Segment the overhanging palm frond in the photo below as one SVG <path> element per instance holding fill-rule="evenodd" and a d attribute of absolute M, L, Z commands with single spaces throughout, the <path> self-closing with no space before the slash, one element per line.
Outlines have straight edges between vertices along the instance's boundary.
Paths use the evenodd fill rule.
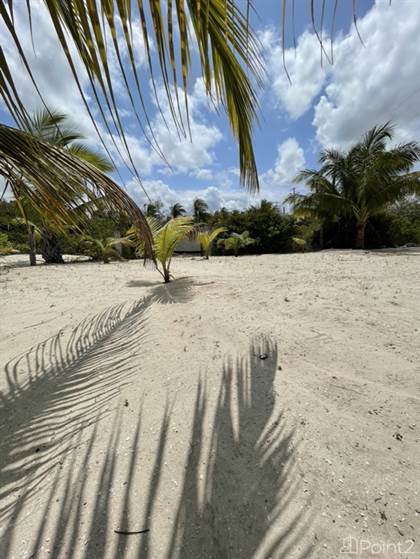
<path fill-rule="evenodd" d="M 251 190 L 258 190 L 258 179 L 252 141 L 252 130 L 258 106 L 255 90 L 262 82 L 262 68 L 258 42 L 246 18 L 234 0 L 177 0 L 165 2 L 158 0 L 131 2 L 102 0 L 85 2 L 77 0 L 43 1 L 81 95 L 86 109 L 107 150 L 106 144 L 94 115 L 96 109 L 105 131 L 117 151 L 124 150 L 128 160 L 128 166 L 133 173 L 138 174 L 131 156 L 115 93 L 116 85 L 110 69 L 112 59 L 113 70 L 120 73 L 118 83 L 125 87 L 133 113 L 151 147 L 164 158 L 152 128 L 145 98 L 148 94 L 149 80 L 140 76 L 135 53 L 141 49 L 146 53 L 147 67 L 157 106 L 161 107 L 156 87 L 161 77 L 172 117 L 179 134 L 185 136 L 189 135 L 188 80 L 190 72 L 190 47 L 192 40 L 198 47 L 201 70 L 206 90 L 226 112 L 234 135 L 239 145 L 241 180 Z M 4 54 L 0 49 L 0 94 L 17 123 L 22 127 L 28 117 Z M 0 15 L 21 57 L 24 67 L 36 87 L 36 81 L 22 46 L 21 30 L 15 26 L 14 2 L 0 2 Z M 86 70 L 91 90 L 90 98 L 83 90 L 76 69 L 79 57 Z M 134 43 L 133 22 L 140 20 L 143 44 Z M 28 14 L 28 28 L 22 32 L 29 33 L 31 26 L 31 10 L 39 0 L 27 0 Z M 179 100 L 178 88 L 184 91 L 184 101 Z M 152 54 L 152 41 L 156 55 Z M 175 28 L 179 39 L 175 40 Z M 96 107 L 89 105 L 92 99 Z"/>
<path fill-rule="evenodd" d="M 44 108 L 28 115 L 28 120 L 22 127 L 23 130 L 51 144 L 61 147 L 66 147 L 75 140 L 79 140 L 83 137 L 77 132 L 64 124 L 68 116 L 57 111 Z"/>
<path fill-rule="evenodd" d="M 141 211 L 131 198 L 115 182 L 92 165 L 71 154 L 67 150 L 49 144 L 25 132 L 0 124 L 0 174 L 10 186 L 14 196 L 18 199 L 24 198 L 38 212 L 49 216 L 50 221 L 60 228 L 65 228 L 68 224 L 78 226 L 74 221 L 73 213 L 82 204 L 91 211 L 96 208 L 96 203 L 99 199 L 101 207 L 120 212 L 128 216 L 143 235 L 146 257 L 152 253 L 152 238 L 148 224 Z M 83 220 L 83 215 L 78 212 L 78 216 Z M 92 202 L 88 206 L 85 202 Z"/>
<path fill-rule="evenodd" d="M 97 151 L 94 150 L 83 144 L 73 142 L 67 149 L 72 155 L 81 159 L 89 163 L 101 171 L 105 173 L 110 172 L 114 170 L 114 166 L 110 160 Z"/>

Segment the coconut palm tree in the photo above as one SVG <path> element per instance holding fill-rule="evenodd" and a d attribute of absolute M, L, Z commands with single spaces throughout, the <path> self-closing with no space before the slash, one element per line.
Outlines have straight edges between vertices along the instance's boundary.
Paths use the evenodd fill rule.
<path fill-rule="evenodd" d="M 218 241 L 218 246 L 224 249 L 229 252 L 233 252 L 235 257 L 237 257 L 241 248 L 255 244 L 255 239 L 251 238 L 248 231 L 244 231 L 242 234 L 234 233 L 229 237 Z"/>
<path fill-rule="evenodd" d="M 154 218 L 160 222 L 164 220 L 162 212 L 163 205 L 161 201 L 160 200 L 156 200 L 156 201 L 149 202 L 146 206 L 146 216 L 149 217 Z"/>
<path fill-rule="evenodd" d="M 170 211 L 170 215 L 173 219 L 181 216 L 185 214 L 186 212 L 185 208 L 183 207 L 181 203 L 176 203 L 171 207 Z"/>
<path fill-rule="evenodd" d="M 42 237 L 42 229 L 36 224 L 28 219 L 26 212 L 26 208 L 23 206 L 21 206 L 21 211 L 24 217 L 17 217 L 12 220 L 12 224 L 22 225 L 26 226 L 28 233 L 29 258 L 30 266 L 36 266 L 37 243 Z"/>
<path fill-rule="evenodd" d="M 132 244 L 130 240 L 126 238 L 117 238 L 119 239 L 111 238 L 98 239 L 90 236 L 85 236 L 83 240 L 90 249 L 91 255 L 95 260 L 100 259 L 104 264 L 108 264 L 112 258 L 119 260 L 123 260 L 118 250 L 118 246 L 124 245 L 130 245 Z"/>
<path fill-rule="evenodd" d="M 28 116 L 28 121 L 24 123 L 23 129 L 28 133 L 50 144 L 60 148 L 68 150 L 71 154 L 89 163 L 98 169 L 104 172 L 108 172 L 113 170 L 113 165 L 108 159 L 98 152 L 79 142 L 83 137 L 81 133 L 67 124 L 68 119 L 65 115 L 53 110 L 48 110 L 44 108 Z M 40 216 L 42 221 L 41 236 L 41 253 L 46 263 L 64 263 L 57 230 L 49 224 L 49 218 L 48 213 Z"/>
<path fill-rule="evenodd" d="M 131 2 L 100 0 L 92 3 L 72 0 L 54 2 L 45 0 L 42 4 L 49 17 L 69 66 L 87 112 L 108 156 L 114 151 L 126 156 L 121 158 L 132 173 L 138 177 L 138 173 L 131 155 L 122 118 L 125 108 L 119 107 L 115 89 L 116 84 L 125 88 L 134 117 L 138 123 L 143 137 L 153 150 L 165 160 L 165 156 L 154 133 L 148 107 L 153 105 L 145 102 L 151 83 L 155 104 L 166 123 L 158 86 L 161 82 L 171 118 L 179 135 L 186 137 L 191 134 L 188 95 L 188 85 L 191 72 L 200 69 L 207 95 L 226 113 L 239 149 L 240 181 L 251 191 L 258 191 L 259 184 L 252 139 L 253 128 L 258 116 L 258 91 L 264 80 L 263 59 L 259 43 L 250 21 L 250 15 L 254 10 L 251 0 L 240 2 L 236 0 L 175 1 L 176 9 L 160 0 Z M 26 0 L 25 5 L 28 13 L 27 27 L 17 24 L 22 20 L 14 14 L 21 2 L 0 2 L 0 17 L 5 37 L 15 44 L 23 64 L 23 69 L 31 80 L 39 97 L 43 102 L 37 80 L 25 53 L 24 43 L 33 30 L 32 14 L 39 6 L 39 0 Z M 0 94 L 12 118 L 21 126 L 27 121 L 28 115 L 11 66 L 0 47 Z M 311 17 L 314 31 L 321 45 L 321 56 L 328 56 L 323 41 L 323 25 L 326 0 L 312 0 L 306 4 Z M 277 0 L 281 6 L 283 62 L 285 68 L 285 26 L 295 8 L 296 0 Z M 86 91 L 80 82 L 78 68 L 83 65 L 90 87 Z M 338 5 L 337 1 L 331 4 L 331 27 L 333 30 Z M 135 41 L 134 25 L 140 23 L 143 41 Z M 198 51 L 197 64 L 190 64 L 191 46 Z M 146 66 L 136 64 L 139 53 L 146 57 Z M 356 1 L 353 0 L 353 20 L 357 29 Z M 320 29 L 316 25 L 317 7 L 321 16 Z M 33 193 L 40 204 L 42 191 Z"/>
<path fill-rule="evenodd" d="M 292 205 L 296 214 L 314 216 L 322 220 L 327 216 L 349 218 L 355 221 L 355 248 L 364 248 L 366 226 L 371 216 L 382 212 L 388 207 L 409 194 L 420 192 L 420 174 L 410 171 L 415 162 L 420 161 L 420 144 L 413 142 L 404 143 L 392 148 L 387 148 L 387 143 L 393 137 L 393 127 L 387 123 L 380 126 L 376 126 L 366 133 L 361 141 L 345 152 L 332 149 L 322 151 L 319 159 L 321 166 L 319 170 L 303 170 L 296 177 L 295 182 L 304 182 L 310 190 L 309 194 L 292 194 L 285 200 Z"/>
<path fill-rule="evenodd" d="M 172 277 L 170 270 L 171 261 L 176 247 L 178 243 L 192 232 L 194 228 L 194 224 L 192 218 L 188 217 L 179 217 L 170 220 L 163 225 L 156 219 L 152 217 L 147 217 L 148 224 L 153 238 L 153 256 L 157 270 L 162 276 L 165 283 L 169 283 Z M 139 256 L 143 256 L 144 252 L 144 241 L 141 233 L 135 227 L 131 227 L 127 234 L 127 239 L 136 246 L 136 251 Z"/>
<path fill-rule="evenodd" d="M 212 245 L 216 238 L 221 234 L 227 230 L 223 227 L 219 227 L 211 231 L 205 231 L 199 232 L 197 238 L 200 244 L 202 252 L 203 252 L 206 259 L 209 259 L 210 254 Z"/>
<path fill-rule="evenodd" d="M 60 230 L 65 230 L 69 225 L 78 228 L 85 222 L 90 212 L 97 210 L 118 212 L 128 217 L 138 230 L 142 231 L 145 248 L 144 255 L 150 255 L 152 248 L 151 234 L 146 220 L 140 209 L 122 188 L 114 181 L 90 163 L 73 154 L 67 149 L 53 145 L 24 131 L 0 123 L 0 174 L 5 180 L 4 193 L 9 187 L 17 204 L 27 204 L 40 215 L 48 215 L 50 225 Z M 81 206 L 90 208 L 85 212 L 79 212 Z"/>
<path fill-rule="evenodd" d="M 198 198 L 194 200 L 193 205 L 193 210 L 194 220 L 198 223 L 205 221 L 205 220 L 208 215 L 208 204 L 202 199 Z"/>

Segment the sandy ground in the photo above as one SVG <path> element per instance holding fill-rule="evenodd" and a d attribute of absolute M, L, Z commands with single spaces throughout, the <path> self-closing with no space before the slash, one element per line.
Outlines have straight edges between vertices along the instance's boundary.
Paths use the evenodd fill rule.
<path fill-rule="evenodd" d="M 137 262 L 103 264 L 79 263 L 46 267 L 1 269 L 0 406 L 0 558 L 247 559 L 369 557 L 420 558 L 420 250 L 359 252 L 348 251 L 232 258 L 176 258 L 172 267 L 177 280 L 168 286 L 161 285 L 159 275 Z"/>

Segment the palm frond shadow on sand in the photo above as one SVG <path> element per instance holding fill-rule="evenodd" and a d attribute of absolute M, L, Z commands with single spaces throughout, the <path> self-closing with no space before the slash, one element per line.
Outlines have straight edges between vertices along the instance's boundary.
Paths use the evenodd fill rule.
<path fill-rule="evenodd" d="M 274 380 L 277 368 L 277 352 L 274 344 L 267 339 L 253 342 L 250 347 L 249 357 L 226 360 L 216 405 L 212 411 L 206 382 L 200 379 L 198 383 L 190 435 L 190 442 L 182 478 L 178 480 L 181 491 L 169 534 L 160 534 L 154 520 L 163 511 L 168 489 L 162 482 L 168 451 L 172 443 L 170 425 L 171 410 L 168 404 L 163 412 L 151 473 L 145 495 L 140 495 L 136 483 L 136 475 L 142 450 L 141 416 L 130 438 L 131 456 L 122 466 L 118 454 L 123 430 L 117 414 L 107 447 L 94 480 L 90 476 L 89 463 L 97 458 L 94 454 L 96 429 L 92 434 L 83 454 L 51 488 L 49 498 L 45 500 L 45 513 L 36 531 L 37 537 L 32 541 L 29 556 L 37 558 L 42 542 L 48 534 L 50 552 L 53 557 L 134 559 L 254 559 L 306 558 L 312 556 L 312 548 L 302 542 L 308 542 L 308 531 L 312 521 L 303 502 L 296 496 L 303 493 L 294 459 L 293 432 L 287 429 L 279 404 L 275 401 Z M 116 472 L 124 470 L 125 488 L 117 498 L 111 496 L 116 483 Z M 129 535 L 114 533 L 116 528 L 124 530 L 149 530 L 143 533 Z M 97 497 L 86 507 L 88 485 L 97 485 L 89 492 Z M 58 493 L 58 485 L 62 487 L 59 508 L 50 508 Z M 166 551 L 156 554 L 155 545 L 164 538 Z M 8 541 L 12 540 L 15 527 L 11 524 Z M 269 355 L 264 361 L 258 357 L 263 351 Z M 116 500 L 120 511 L 115 515 Z M 209 416 L 215 418 L 209 426 Z"/>
<path fill-rule="evenodd" d="M 294 513 L 289 510 L 299 488 L 299 480 L 295 468 L 292 442 L 293 432 L 287 432 L 281 411 L 275 413 L 275 400 L 274 381 L 277 369 L 277 347 L 268 339 L 254 341 L 251 345 L 249 357 L 229 360 L 225 364 L 210 441 L 210 451 L 203 483 L 200 488 L 200 475 L 204 452 L 200 443 L 205 436 L 206 398 L 206 386 L 200 383 L 198 387 L 190 446 L 182 493 L 167 559 L 221 558 L 238 559 L 291 557 L 309 557 L 310 549 L 299 550 L 301 536 L 308 530 L 309 518 L 300 510 Z M 265 361 L 259 358 L 264 352 L 269 356 Z"/>
<path fill-rule="evenodd" d="M 140 350 L 144 338 L 145 312 L 149 302 L 145 300 L 129 305 L 120 305 L 109 308 L 100 314 L 86 319 L 74 328 L 66 342 L 62 331 L 34 347 L 24 354 L 6 364 L 4 372 L 7 384 L 7 391 L 0 394 L 0 521 L 11 514 L 16 521 L 26 503 L 42 486 L 51 471 L 60 466 L 67 455 L 79 445 L 84 429 L 100 419 L 121 389 L 136 371 L 131 360 L 136 352 Z"/>
<path fill-rule="evenodd" d="M 187 303 L 193 298 L 193 288 L 196 284 L 193 277 L 181 277 L 183 278 L 178 278 L 169 283 L 160 283 L 143 280 L 130 280 L 126 286 L 135 288 L 144 287 L 151 287 L 150 297 L 154 303 L 165 304 Z"/>
<path fill-rule="evenodd" d="M 178 303 L 182 304 L 191 301 L 194 295 L 194 290 L 201 287 L 213 285 L 214 281 L 206 281 L 208 282 L 198 281 L 195 277 L 189 276 L 174 279 L 169 283 L 159 283 L 146 280 L 130 280 L 126 285 L 133 288 L 146 287 L 151 287 L 150 297 L 153 302 L 161 304 L 174 304 Z"/>

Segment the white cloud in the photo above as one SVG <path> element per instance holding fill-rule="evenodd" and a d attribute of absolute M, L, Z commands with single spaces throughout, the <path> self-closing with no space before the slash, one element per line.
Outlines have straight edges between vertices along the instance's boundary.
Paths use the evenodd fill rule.
<path fill-rule="evenodd" d="M 195 177 L 202 180 L 211 180 L 213 177 L 213 172 L 209 169 L 205 168 L 201 168 L 203 169 L 200 169 L 196 172 L 194 174 Z"/>
<path fill-rule="evenodd" d="M 167 184 L 160 180 L 149 180 L 143 181 L 143 186 L 149 196 L 148 199 L 139 183 L 134 178 L 125 184 L 125 189 L 142 209 L 144 205 L 149 203 L 149 199 L 153 201 L 160 200 L 166 210 L 175 203 L 180 201 L 180 197 L 175 190 L 171 189 Z"/>
<path fill-rule="evenodd" d="M 321 67 L 320 45 L 314 34 L 306 31 L 298 38 L 296 51 L 288 48 L 285 53 L 286 62 L 292 81 L 290 86 L 282 62 L 282 50 L 278 39 L 271 29 L 261 34 L 261 39 L 266 48 L 271 91 L 280 107 L 293 119 L 297 119 L 310 109 L 318 95 L 322 93 L 314 108 L 314 123 L 317 141 L 323 146 L 332 145 L 343 148 L 358 140 L 363 133 L 376 124 L 392 120 L 397 126 L 398 142 L 415 138 L 420 133 L 420 112 L 419 108 L 420 86 L 420 1 L 408 0 L 389 4 L 388 0 L 376 0 L 374 6 L 357 22 L 364 44 L 360 40 L 353 25 L 348 34 L 336 37 L 334 44 L 334 65 L 330 65 L 324 56 L 324 63 Z"/>
<path fill-rule="evenodd" d="M 57 37 L 46 9 L 42 3 L 31 3 L 35 50 L 33 49 L 29 29 L 28 16 L 24 2 L 19 2 L 14 4 L 15 22 L 24 52 L 43 97 L 49 107 L 63 112 L 73 118 L 77 117 L 76 126 L 85 136 L 96 136 L 93 126 L 85 109 L 66 58 L 58 44 Z M 0 27 L 1 43 L 17 89 L 26 108 L 32 111 L 42 107 L 42 103 L 36 91 L 8 32 L 1 22 Z M 83 66 L 79 59 L 75 56 L 75 66 L 83 89 L 88 85 L 88 79 Z M 70 44 L 71 54 L 75 55 L 75 50 Z"/>
<path fill-rule="evenodd" d="M 188 95 L 189 119 L 192 141 L 190 138 L 187 127 L 188 119 L 184 103 L 184 95 L 182 91 L 178 92 L 180 103 L 182 119 L 185 129 L 185 135 L 182 131 L 178 133 L 174 124 L 170 106 L 163 86 L 158 87 L 158 98 L 163 115 L 157 110 L 154 118 L 151 123 L 156 140 L 168 163 L 143 140 L 130 134 L 128 141 L 133 159 L 141 174 L 148 175 L 157 169 L 162 174 L 168 175 L 174 173 L 191 173 L 196 176 L 202 173 L 202 177 L 210 178 L 208 166 L 212 164 L 214 160 L 213 150 L 217 144 L 223 137 L 221 131 L 214 125 L 207 122 L 203 106 L 205 102 L 200 85 L 196 85 L 203 80 L 198 79 L 191 94 Z M 174 90 L 172 99 L 176 100 Z"/>
<path fill-rule="evenodd" d="M 277 157 L 273 168 L 261 175 L 261 197 L 265 197 L 271 200 L 282 201 L 286 194 L 290 191 L 293 179 L 299 171 L 305 167 L 305 158 L 304 151 L 295 138 L 289 138 L 278 146 Z"/>
<path fill-rule="evenodd" d="M 208 205 L 209 210 L 213 212 L 223 207 L 230 210 L 239 209 L 243 209 L 259 200 L 248 195 L 244 189 L 238 188 L 223 188 L 216 186 L 210 186 L 203 189 L 195 188 L 184 190 L 176 190 L 161 180 L 147 180 L 142 183 L 152 201 L 159 200 L 162 202 L 164 211 L 167 211 L 171 206 L 177 202 L 181 202 L 188 212 L 192 212 L 193 201 L 197 198 L 205 200 Z M 134 179 L 125 184 L 125 188 L 132 198 L 142 207 L 149 202 L 149 200 L 140 186 Z"/>
<path fill-rule="evenodd" d="M 288 138 L 278 146 L 277 157 L 273 168 L 264 173 L 260 177 L 260 193 L 252 195 L 239 185 L 239 173 L 237 168 L 230 168 L 226 170 L 212 173 L 211 178 L 215 183 L 204 188 L 184 188 L 179 190 L 172 188 L 162 180 L 143 180 L 143 185 L 151 200 L 160 200 L 166 212 L 175 202 L 181 202 L 187 210 L 191 212 L 194 199 L 201 198 L 205 200 L 212 212 L 224 207 L 230 210 L 241 210 L 259 203 L 262 199 L 266 199 L 281 203 L 290 191 L 293 179 L 299 170 L 305 166 L 305 160 L 304 151 L 295 138 Z M 131 180 L 124 186 L 128 192 L 142 208 L 149 201 L 137 181 Z M 194 175 L 200 179 L 200 171 Z M 205 176 L 208 169 L 203 169 Z"/>
<path fill-rule="evenodd" d="M 305 31 L 298 39 L 296 51 L 292 49 L 285 49 L 285 61 L 292 83 L 290 84 L 283 66 L 282 51 L 281 46 L 277 40 L 278 32 L 270 29 L 264 31 L 260 37 L 267 54 L 268 71 L 271 89 L 279 106 L 285 109 L 292 119 L 296 119 L 303 115 L 311 106 L 313 100 L 320 92 L 325 82 L 326 70 L 320 63 L 320 45 L 314 34 Z"/>
<path fill-rule="evenodd" d="M 260 176 L 260 193 L 256 195 L 251 195 L 238 185 L 238 169 L 230 168 L 224 173 L 215 173 L 213 177 L 218 179 L 217 186 L 213 185 L 203 188 L 194 188 L 178 190 L 172 188 L 162 180 L 146 180 L 143 184 L 151 200 L 160 200 L 167 211 L 175 202 L 181 202 L 187 210 L 191 211 L 194 198 L 201 198 L 205 200 L 212 212 L 224 207 L 230 210 L 236 209 L 240 210 L 259 203 L 261 199 L 266 199 L 281 203 L 290 191 L 294 177 L 305 165 L 304 151 L 295 138 L 289 138 L 278 146 L 278 152 L 274 167 Z M 129 193 L 141 207 L 149 201 L 137 182 L 133 180 L 126 185 L 126 189 Z M 229 175 L 235 177 L 235 181 L 230 180 Z"/>
<path fill-rule="evenodd" d="M 355 33 L 354 28 L 350 35 L 338 41 L 335 47 L 335 63 L 331 70 L 330 82 L 315 109 L 314 124 L 317 130 L 317 138 L 322 145 L 336 145 L 345 148 L 368 129 L 376 124 L 391 120 L 396 124 L 400 140 L 413 139 L 420 131 L 420 1 L 392 2 L 391 7 L 387 1 L 381 0 L 359 21 L 358 25 L 366 46 L 362 46 Z"/>

